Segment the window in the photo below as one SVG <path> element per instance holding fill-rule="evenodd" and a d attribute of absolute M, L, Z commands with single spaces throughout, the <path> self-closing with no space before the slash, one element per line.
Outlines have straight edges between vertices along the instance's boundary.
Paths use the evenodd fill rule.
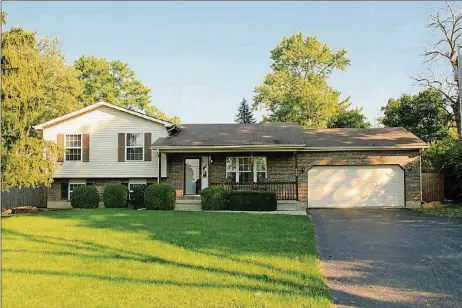
<path fill-rule="evenodd" d="M 67 161 L 81 161 L 82 153 L 82 135 L 80 134 L 70 134 L 65 136 L 65 148 L 66 152 L 65 159 Z"/>
<path fill-rule="evenodd" d="M 68 197 L 70 201 L 73 192 L 75 188 L 79 187 L 80 186 L 87 185 L 84 183 L 69 183 L 69 192 Z"/>
<path fill-rule="evenodd" d="M 243 183 L 248 183 L 261 181 L 264 178 L 266 178 L 266 157 L 254 157 L 252 162 L 252 157 L 227 157 L 226 162 L 226 177 L 229 178 L 234 182 Z"/>
<path fill-rule="evenodd" d="M 129 161 L 142 161 L 143 159 L 143 134 L 141 133 L 127 133 L 126 136 L 126 160 Z"/>
<path fill-rule="evenodd" d="M 146 185 L 146 180 L 130 180 L 129 183 L 128 188 L 129 186 L 129 200 L 133 200 L 134 198 L 134 187 L 144 185 Z"/>

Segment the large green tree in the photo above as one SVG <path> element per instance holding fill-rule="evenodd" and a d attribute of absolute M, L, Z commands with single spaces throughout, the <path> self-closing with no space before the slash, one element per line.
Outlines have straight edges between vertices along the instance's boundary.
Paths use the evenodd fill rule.
<path fill-rule="evenodd" d="M 1 45 L 2 50 L 1 83 L 2 115 L 1 123 L 2 135 L 2 189 L 7 189 L 11 187 L 46 185 L 51 183 L 53 171 L 48 158 L 57 154 L 59 150 L 54 143 L 43 141 L 38 133 L 32 127 L 37 124 L 75 110 L 81 106 L 76 99 L 82 92 L 82 85 L 78 78 L 77 72 L 73 67 L 66 64 L 60 51 L 57 40 L 47 38 L 39 40 L 35 33 L 19 27 L 15 27 L 3 33 Z"/>
<path fill-rule="evenodd" d="M 177 123 L 180 122 L 179 117 L 170 117 L 155 107 L 151 105 L 150 89 L 143 84 L 140 80 L 136 79 L 136 74 L 127 64 L 117 60 L 111 61 L 104 58 L 99 58 L 91 56 L 82 56 L 73 64 L 79 73 L 79 78 L 84 84 L 84 91 L 80 99 L 83 105 L 88 105 L 103 101 L 123 107 L 139 111 L 143 111 L 148 115 L 159 118 L 163 120 Z"/>
<path fill-rule="evenodd" d="M 387 127 L 403 127 L 405 128 L 426 142 L 430 142 L 443 139 L 448 136 L 450 127 L 452 122 L 452 115 L 444 108 L 447 98 L 441 92 L 434 90 L 425 90 L 415 95 L 404 94 L 399 99 L 390 99 L 385 107 L 381 109 L 384 113 L 383 117 L 379 119 L 381 123 Z"/>
<path fill-rule="evenodd" d="M 254 108 L 263 108 L 270 113 L 264 120 L 270 121 L 297 122 L 304 128 L 326 127 L 330 119 L 346 107 L 339 99 L 340 93 L 329 86 L 327 79 L 334 70 L 344 70 L 350 65 L 350 61 L 346 56 L 346 50 L 334 51 L 315 37 L 305 37 L 302 32 L 283 39 L 271 52 L 271 58 L 273 62 L 271 66 L 272 72 L 265 76 L 263 84 L 255 88 Z"/>
<path fill-rule="evenodd" d="M 247 123 L 255 123 L 256 121 L 250 108 L 245 98 L 243 98 L 238 109 L 238 112 L 235 117 L 235 122 L 240 124 Z"/>
<path fill-rule="evenodd" d="M 362 113 L 362 108 L 354 108 L 356 109 L 344 110 L 340 111 L 338 115 L 330 120 L 328 124 L 328 128 L 369 128 L 370 124 Z"/>

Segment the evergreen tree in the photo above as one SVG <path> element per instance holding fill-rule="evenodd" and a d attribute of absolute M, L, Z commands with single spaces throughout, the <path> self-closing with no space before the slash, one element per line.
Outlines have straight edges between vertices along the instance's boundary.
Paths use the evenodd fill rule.
<path fill-rule="evenodd" d="M 256 123 L 256 121 L 251 110 L 250 109 L 249 104 L 248 106 L 247 101 L 244 97 L 238 109 L 238 113 L 235 118 L 235 122 L 240 124 L 249 123 Z"/>

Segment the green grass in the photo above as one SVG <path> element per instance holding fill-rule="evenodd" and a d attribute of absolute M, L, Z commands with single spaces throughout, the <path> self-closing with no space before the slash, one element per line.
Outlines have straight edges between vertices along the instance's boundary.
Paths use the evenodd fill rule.
<path fill-rule="evenodd" d="M 136 211 L 124 209 L 75 209 L 68 211 L 47 212 L 31 214 L 13 215 L 2 222 L 2 307 L 235 307 L 329 307 L 331 302 L 330 292 L 323 280 L 317 265 L 314 230 L 307 216 L 295 216 L 259 214 L 156 211 Z"/>
<path fill-rule="evenodd" d="M 455 217 L 460 216 L 462 217 L 462 203 L 456 203 L 452 204 L 449 204 L 440 208 L 426 208 L 416 209 L 418 210 L 429 214 L 441 216 Z"/>

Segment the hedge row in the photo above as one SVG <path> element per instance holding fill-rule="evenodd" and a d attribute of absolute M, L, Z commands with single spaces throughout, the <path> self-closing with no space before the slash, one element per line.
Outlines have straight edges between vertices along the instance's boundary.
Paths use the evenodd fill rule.
<path fill-rule="evenodd" d="M 134 186 L 134 197 L 131 201 L 136 208 L 146 207 L 147 209 L 160 210 L 173 210 L 175 205 L 176 194 L 173 186 L 168 184 L 153 184 L 148 186 L 144 185 Z M 104 186 L 103 198 L 104 206 L 107 208 L 124 208 L 128 206 L 128 196 L 129 192 L 127 186 L 120 184 L 108 184 Z M 71 201 L 72 208 L 94 208 L 98 207 L 99 197 L 96 187 L 89 185 L 85 185 L 75 188 L 72 194 Z"/>
<path fill-rule="evenodd" d="M 229 192 L 225 189 L 220 187 L 208 187 L 201 191 L 201 206 L 203 210 L 221 210 L 244 211 L 277 211 L 277 201 L 275 193 L 271 192 L 257 190 L 245 191 L 235 191 Z"/>

